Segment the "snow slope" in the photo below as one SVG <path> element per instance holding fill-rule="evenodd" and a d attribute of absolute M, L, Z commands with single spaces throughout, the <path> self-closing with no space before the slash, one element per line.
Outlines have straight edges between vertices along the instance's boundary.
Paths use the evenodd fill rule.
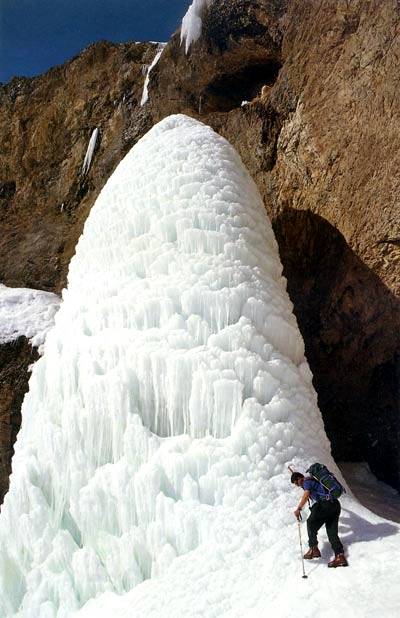
<path fill-rule="evenodd" d="M 258 192 L 235 150 L 222 138 L 194 119 L 180 115 L 166 118 L 141 139 L 115 170 L 92 209 L 70 267 L 68 287 L 53 329 L 46 339 L 44 356 L 36 363 L 22 411 L 23 422 L 16 446 L 11 481 L 0 518 L 0 615 L 44 618 L 77 614 L 79 618 L 121 616 L 186 618 L 288 616 L 398 616 L 400 593 L 397 585 L 399 527 L 368 512 L 349 496 L 344 499 L 341 531 L 352 567 L 332 572 L 325 567 L 330 550 L 321 543 L 324 559 L 308 566 L 309 580 L 301 579 L 297 525 L 292 514 L 300 495 L 289 485 L 288 462 L 303 470 L 312 461 L 322 460 L 337 472 L 324 431 L 301 338 L 286 290 L 277 245 Z M 9 536 L 15 520 L 19 530 Z"/>
<path fill-rule="evenodd" d="M 400 523 L 400 494 L 393 488 L 378 480 L 371 472 L 369 466 L 366 462 L 353 463 L 349 462 L 343 462 L 339 464 L 341 471 L 357 499 L 372 512 L 394 522 Z"/>

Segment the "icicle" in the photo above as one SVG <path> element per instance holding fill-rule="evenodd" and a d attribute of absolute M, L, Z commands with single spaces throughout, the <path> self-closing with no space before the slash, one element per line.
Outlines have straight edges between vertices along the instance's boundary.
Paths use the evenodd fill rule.
<path fill-rule="evenodd" d="M 150 73 L 154 67 L 157 63 L 167 43 L 159 43 L 157 47 L 156 54 L 152 62 L 148 67 L 144 83 L 143 91 L 141 100 L 140 105 L 143 106 L 147 102 L 148 98 L 148 89 Z"/>
<path fill-rule="evenodd" d="M 92 133 L 87 149 L 84 160 L 82 168 L 82 175 L 85 176 L 89 171 L 92 162 L 93 156 L 96 146 L 99 132 L 99 128 L 95 128 Z"/>

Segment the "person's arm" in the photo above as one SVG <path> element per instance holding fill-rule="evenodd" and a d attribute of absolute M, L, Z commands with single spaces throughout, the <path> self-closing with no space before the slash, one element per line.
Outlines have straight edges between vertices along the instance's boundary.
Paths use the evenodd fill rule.
<path fill-rule="evenodd" d="M 306 504 L 309 499 L 310 495 L 310 491 L 309 490 L 305 490 L 302 496 L 298 506 L 294 513 L 297 520 L 301 520 L 301 510 L 305 504 Z"/>

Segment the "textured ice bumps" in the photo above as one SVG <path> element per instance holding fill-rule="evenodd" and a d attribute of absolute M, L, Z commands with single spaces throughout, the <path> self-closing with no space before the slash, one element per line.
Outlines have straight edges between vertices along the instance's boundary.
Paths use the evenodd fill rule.
<path fill-rule="evenodd" d="M 153 128 L 124 158 L 104 187 L 88 219 L 70 267 L 67 289 L 53 329 L 46 340 L 44 356 L 35 366 L 23 408 L 23 423 L 16 447 L 11 484 L 0 519 L 0 614 L 11 615 L 21 607 L 22 615 L 63 615 L 104 591 L 127 592 L 145 579 L 173 572 L 176 556 L 188 555 L 190 573 L 208 577 L 207 565 L 214 555 L 224 555 L 224 563 L 243 564 L 244 557 L 239 555 L 246 548 L 246 560 L 263 548 L 258 539 L 260 526 L 276 520 L 276 505 L 286 484 L 286 464 L 300 462 L 305 448 L 312 459 L 327 461 L 328 447 L 304 355 L 303 345 L 286 291 L 276 242 L 257 189 L 230 143 L 199 122 L 181 115 L 167 118 Z M 10 539 L 9 530 L 19 521 L 19 532 Z M 235 567 L 234 577 L 241 579 L 241 570 Z"/>
<path fill-rule="evenodd" d="M 263 390 L 265 363 L 273 361 L 277 353 L 298 365 L 303 359 L 303 345 L 285 289 L 276 243 L 257 190 L 232 147 L 209 128 L 183 116 L 173 116 L 154 128 L 132 151 L 119 166 L 96 203 L 71 266 L 68 297 L 79 297 L 79 321 L 85 320 L 91 339 L 102 333 L 113 333 L 118 364 L 127 367 L 127 374 L 119 376 L 117 389 L 123 382 L 131 398 L 128 406 L 138 407 L 143 423 L 154 433 L 162 437 L 184 434 L 200 437 L 210 434 L 216 437 L 229 436 L 245 400 Z M 105 374 L 114 367 L 110 358 L 100 358 L 96 348 L 96 364 Z M 112 393 L 122 401 L 129 395 Z"/>

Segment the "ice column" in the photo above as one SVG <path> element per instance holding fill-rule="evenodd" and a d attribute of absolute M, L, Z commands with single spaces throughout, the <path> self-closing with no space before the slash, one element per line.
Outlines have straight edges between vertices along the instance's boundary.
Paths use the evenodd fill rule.
<path fill-rule="evenodd" d="M 124 594 L 148 579 L 172 572 L 178 557 L 187 556 L 193 577 L 222 551 L 226 562 L 252 528 L 273 520 L 270 512 L 285 512 L 275 506 L 287 484 L 287 463 L 301 462 L 305 447 L 311 459 L 329 461 L 329 447 L 320 417 L 301 338 L 287 293 L 275 239 L 257 188 L 231 145 L 206 125 L 179 114 L 164 119 L 132 148 L 106 183 L 87 220 L 70 266 L 67 289 L 44 347 L 44 355 L 35 365 L 22 409 L 22 425 L 15 448 L 12 479 L 0 516 L 0 616 L 65 616 L 102 592 Z"/>

